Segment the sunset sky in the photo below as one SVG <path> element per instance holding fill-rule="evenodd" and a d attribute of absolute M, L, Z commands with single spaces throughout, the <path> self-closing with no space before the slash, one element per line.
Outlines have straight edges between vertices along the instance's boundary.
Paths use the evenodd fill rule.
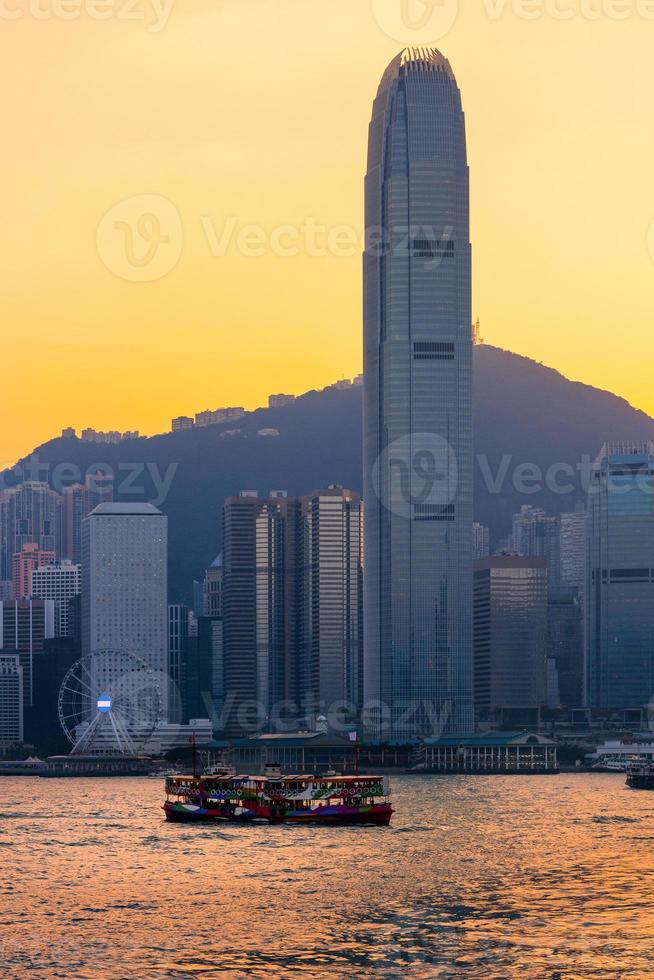
<path fill-rule="evenodd" d="M 138 0 L 129 11 L 122 0 L 3 0 L 0 4 L 0 72 L 4 94 L 0 229 L 3 424 L 0 433 L 0 464 L 9 464 L 65 426 L 165 431 L 172 416 L 225 405 L 262 406 L 270 392 L 300 392 L 361 371 L 361 247 L 366 140 L 372 99 L 385 66 L 403 45 L 435 43 L 453 64 L 466 109 L 472 189 L 473 305 L 486 341 L 538 359 L 577 380 L 612 390 L 653 415 L 654 232 L 647 234 L 654 217 L 654 3 L 620 0 L 460 0 L 441 0 L 425 28 L 414 27 L 430 11 L 418 0 L 407 25 L 398 14 L 402 0 L 175 0 Z M 165 237 L 154 263 L 147 264 L 149 242 Z M 140 219 L 141 242 L 127 227 Z"/>

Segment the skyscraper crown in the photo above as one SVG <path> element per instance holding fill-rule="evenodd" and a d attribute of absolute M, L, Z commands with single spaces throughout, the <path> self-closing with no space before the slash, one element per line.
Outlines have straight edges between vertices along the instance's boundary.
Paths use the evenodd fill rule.
<path fill-rule="evenodd" d="M 404 75 L 422 72 L 430 72 L 442 74 L 454 82 L 455 77 L 449 61 L 436 48 L 408 47 L 400 52 L 389 65 L 384 74 L 380 86 L 380 92 L 394 81 Z"/>

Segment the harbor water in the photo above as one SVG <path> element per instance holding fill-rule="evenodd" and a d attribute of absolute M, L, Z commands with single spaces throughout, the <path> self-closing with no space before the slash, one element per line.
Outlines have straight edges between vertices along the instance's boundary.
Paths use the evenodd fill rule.
<path fill-rule="evenodd" d="M 654 978 L 654 793 L 628 790 L 621 774 L 567 774 L 535 777 L 391 776 L 395 814 L 391 828 L 315 828 L 291 826 L 178 825 L 163 822 L 163 781 L 151 779 L 46 779 L 6 777 L 0 780 L 0 960 L 3 978 L 140 978 L 194 978 L 383 977 L 575 980 L 582 978 Z"/>

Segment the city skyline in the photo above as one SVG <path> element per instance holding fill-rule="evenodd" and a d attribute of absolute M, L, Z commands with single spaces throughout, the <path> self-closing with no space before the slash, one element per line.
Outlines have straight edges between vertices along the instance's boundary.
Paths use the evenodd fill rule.
<path fill-rule="evenodd" d="M 15 40 L 2 67 L 19 83 L 8 121 L 9 156 L 2 162 L 12 194 L 6 203 L 7 233 L 2 254 L 6 275 L 0 302 L 8 330 L 5 396 L 14 408 L 0 442 L 0 462 L 8 464 L 67 425 L 164 431 L 170 417 L 215 404 L 261 405 L 270 389 L 295 393 L 360 373 L 359 308 L 362 195 L 356 176 L 364 162 L 368 87 L 403 43 L 427 43 L 419 31 L 399 39 L 370 7 L 336 2 L 290 3 L 273 11 L 258 1 L 239 11 L 200 3 L 192 14 L 175 6 L 161 31 L 136 22 L 23 18 L 3 25 Z M 654 210 L 648 184 L 654 155 L 647 112 L 637 94 L 650 88 L 652 70 L 642 16 L 558 19 L 518 17 L 512 4 L 494 18 L 483 4 L 466 6 L 438 45 L 457 65 L 471 128 L 475 258 L 474 315 L 480 315 L 486 340 L 555 366 L 570 377 L 617 392 L 651 414 L 654 408 L 645 370 L 609 353 L 615 323 L 632 350 L 648 349 L 647 312 L 651 306 L 652 264 L 646 241 Z M 109 270 L 96 249 L 96 231 L 113 206 L 135 195 L 159 195 L 172 203 L 182 219 L 184 244 L 179 264 L 153 282 L 129 282 Z M 274 254 L 268 239 L 262 256 L 244 255 L 236 239 L 245 226 L 301 228 L 309 218 L 323 227 L 353 229 L 355 242 L 347 256 L 310 257 L 303 234 L 295 258 Z M 63 382 L 46 420 L 13 365 L 28 363 L 37 389 L 49 384 L 53 370 Z M 249 80 L 236 39 L 244 37 L 267 82 L 263 98 L 258 76 Z M 211 250 L 231 219 L 236 227 L 223 258 Z M 26 47 L 45 53 L 29 79 L 24 73 Z M 95 80 L 69 99 L 69 74 Z M 219 111 L 208 116 L 203 107 L 212 91 Z M 178 371 L 181 343 L 187 367 L 183 380 Z M 246 358 L 240 341 L 245 330 L 252 339 Z M 141 63 L 148 63 L 148 83 L 138 74 Z M 106 370 L 113 374 L 111 390 L 101 381 Z M 263 150 L 271 166 L 257 167 Z"/>

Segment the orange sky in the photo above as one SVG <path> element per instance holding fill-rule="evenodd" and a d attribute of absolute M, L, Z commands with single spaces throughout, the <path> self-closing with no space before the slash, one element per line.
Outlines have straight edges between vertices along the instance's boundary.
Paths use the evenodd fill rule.
<path fill-rule="evenodd" d="M 654 2 L 645 0 L 441 0 L 430 10 L 422 0 L 137 0 L 34 0 L 0 0 L 0 72 L 3 77 L 3 153 L 0 159 L 0 320 L 3 326 L 1 463 L 9 463 L 65 426 L 164 431 L 172 415 L 232 404 L 256 407 L 273 391 L 300 392 L 361 371 L 360 260 L 366 139 L 371 103 L 382 70 L 402 45 L 434 42 L 451 60 L 464 96 L 471 163 L 475 309 L 487 341 L 545 361 L 570 377 L 613 390 L 654 415 L 651 373 L 654 266 L 647 235 L 654 215 L 654 133 L 651 104 L 654 87 Z"/>

